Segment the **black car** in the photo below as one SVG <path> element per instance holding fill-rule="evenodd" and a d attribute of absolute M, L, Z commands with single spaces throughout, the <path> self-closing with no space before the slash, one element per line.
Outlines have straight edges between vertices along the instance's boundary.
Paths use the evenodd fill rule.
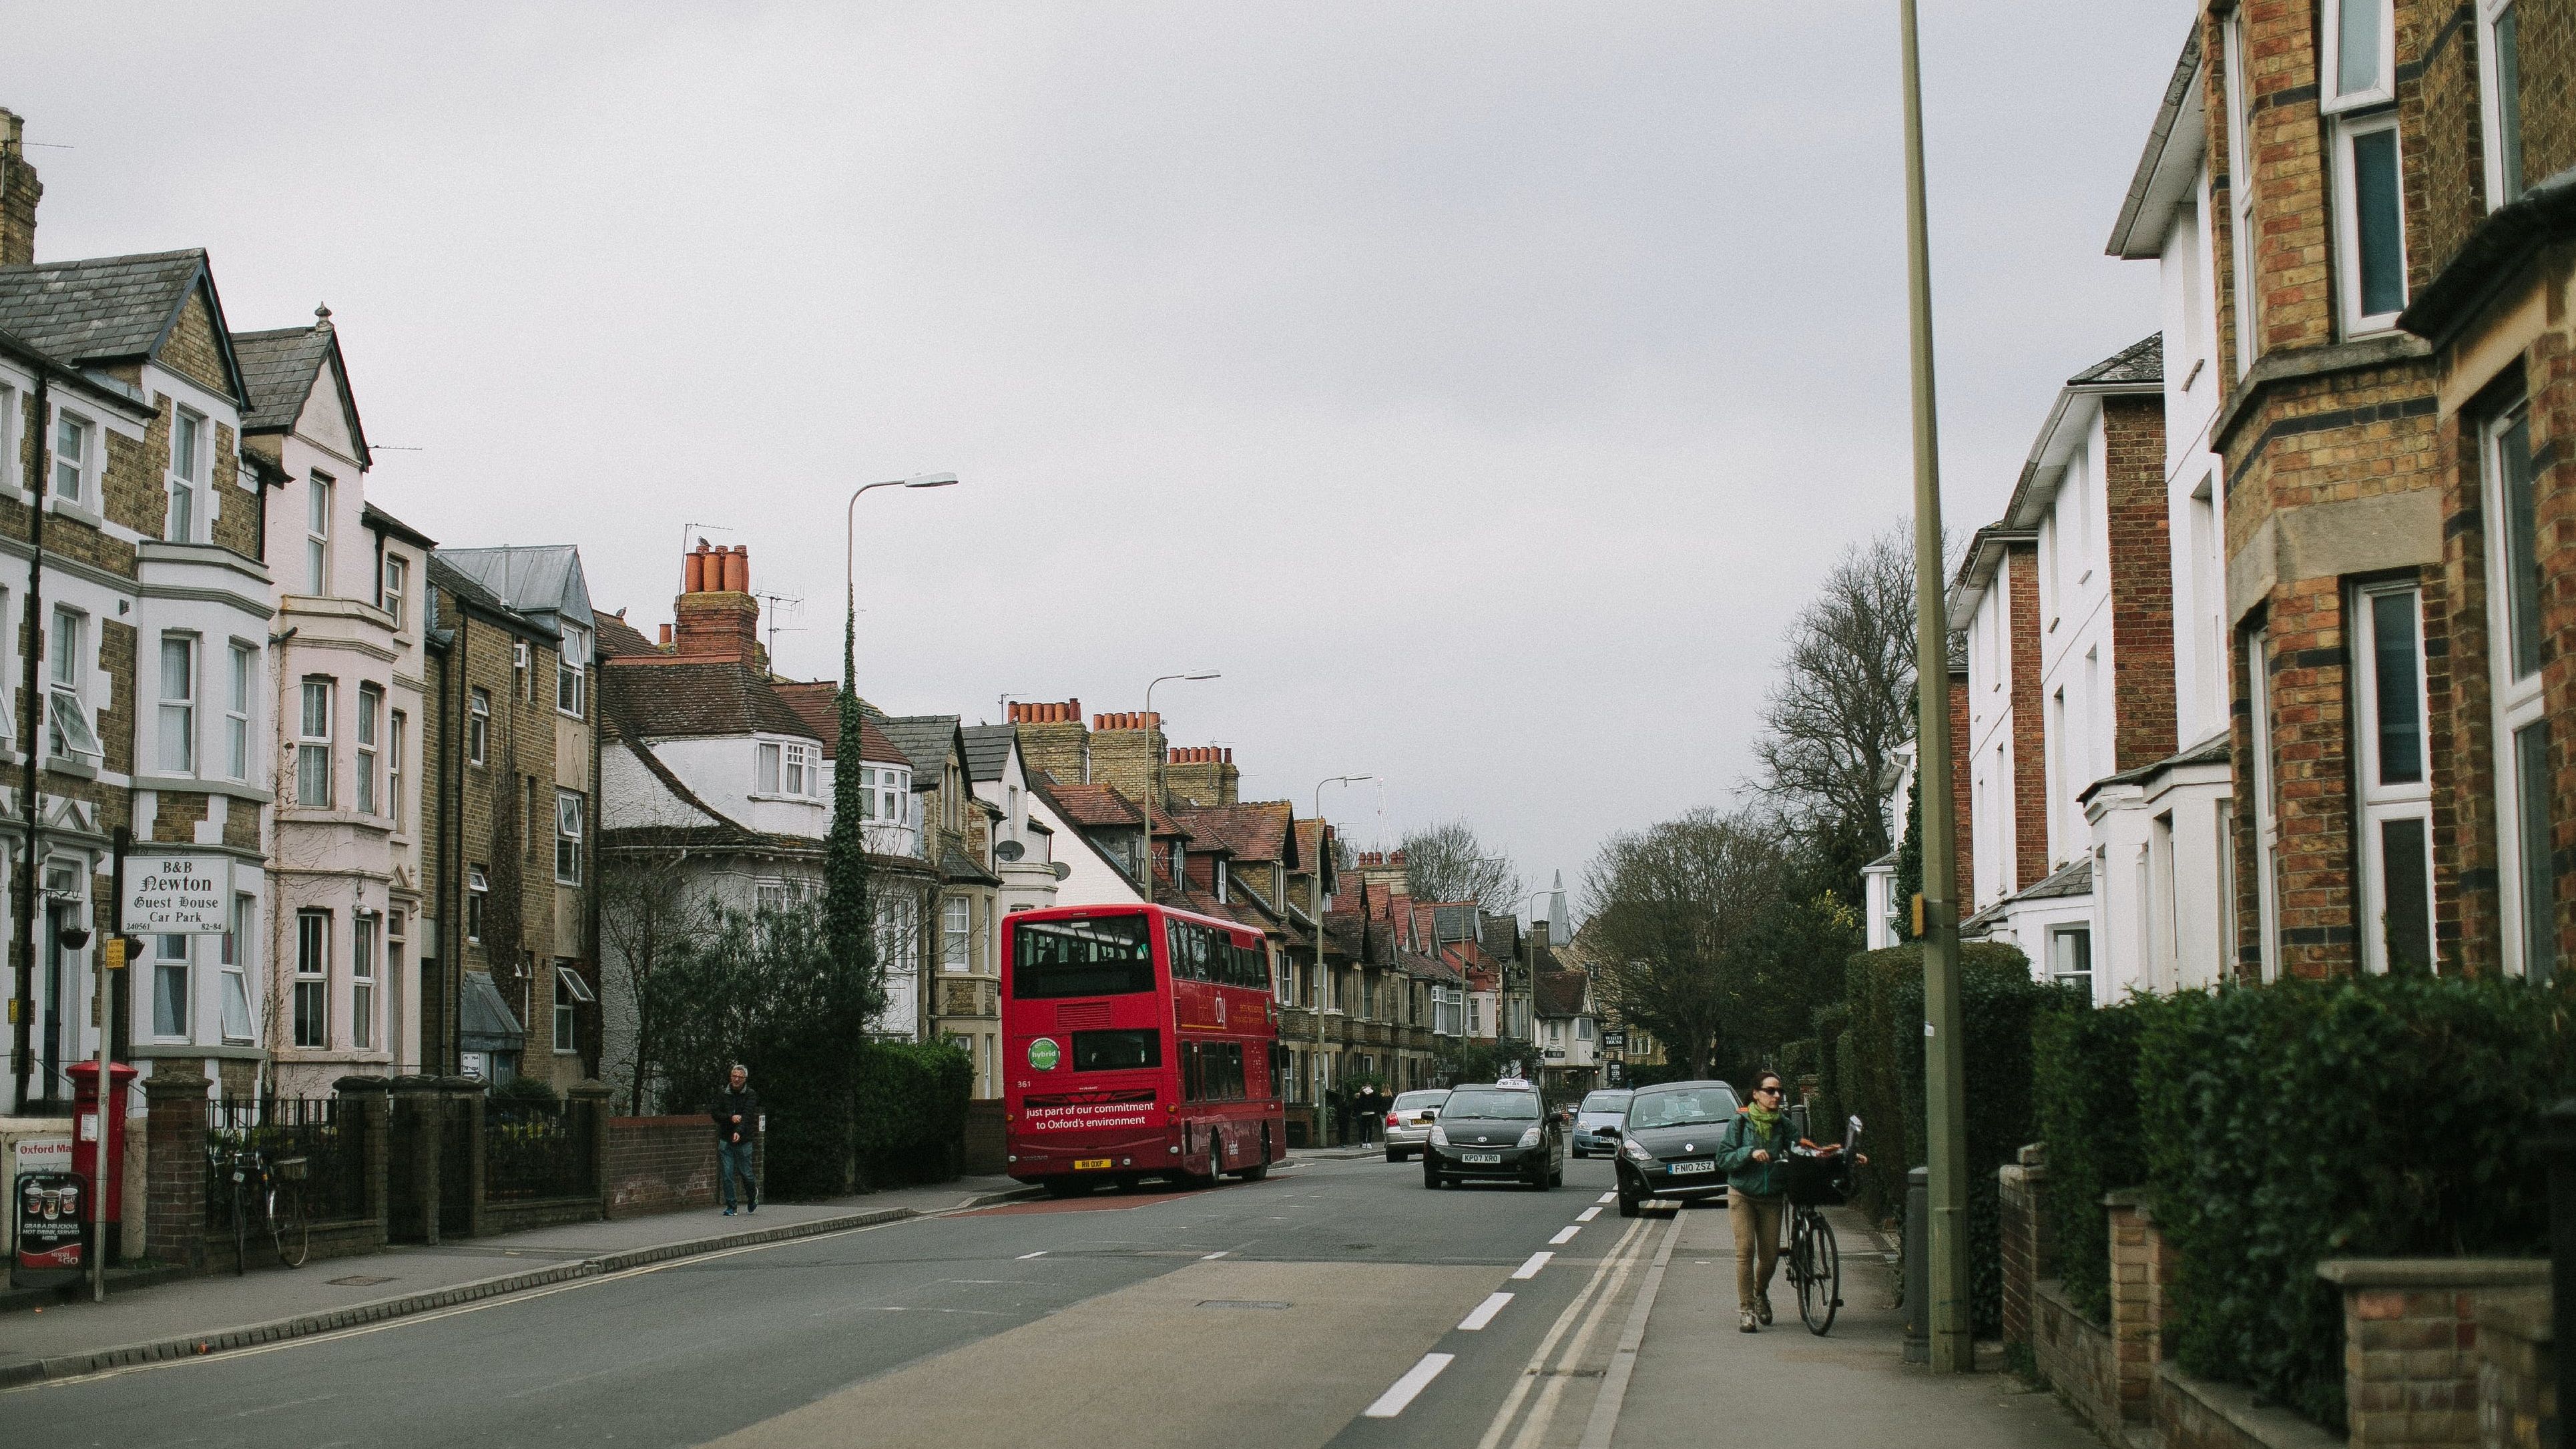
<path fill-rule="evenodd" d="M 1542 1191 L 1562 1183 L 1565 1145 L 1562 1125 L 1554 1119 L 1540 1093 L 1525 1081 L 1455 1087 L 1445 1103 L 1424 1147 L 1425 1187 L 1437 1189 L 1458 1181 L 1515 1180 Z"/>
<path fill-rule="evenodd" d="M 1616 1164 L 1618 1203 L 1622 1217 L 1635 1217 L 1644 1199 L 1723 1201 L 1727 1194 L 1725 1175 L 1714 1162 L 1718 1142 L 1740 1105 L 1732 1085 L 1715 1079 L 1653 1085 L 1637 1089 L 1628 1102 Z"/>

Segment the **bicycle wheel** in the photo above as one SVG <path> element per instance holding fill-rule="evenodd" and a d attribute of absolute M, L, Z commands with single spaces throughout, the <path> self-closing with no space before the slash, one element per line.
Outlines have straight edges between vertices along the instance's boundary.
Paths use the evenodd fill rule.
<path fill-rule="evenodd" d="M 309 1256 L 309 1226 L 300 1185 L 290 1180 L 276 1185 L 272 1190 L 271 1223 L 279 1259 L 288 1268 L 299 1268 Z"/>
<path fill-rule="evenodd" d="M 1813 1334 L 1821 1336 L 1829 1332 L 1841 1303 L 1838 1247 L 1831 1228 L 1820 1212 L 1811 1212 L 1812 1232 L 1809 1242 L 1810 1268 L 1809 1280 L 1800 1293 L 1801 1317 Z"/>
<path fill-rule="evenodd" d="M 1789 1282 L 1803 1305 L 1807 1294 L 1809 1243 L 1806 1221 L 1802 1213 L 1792 1212 L 1789 1241 L 1783 1255 L 1782 1266 Z"/>

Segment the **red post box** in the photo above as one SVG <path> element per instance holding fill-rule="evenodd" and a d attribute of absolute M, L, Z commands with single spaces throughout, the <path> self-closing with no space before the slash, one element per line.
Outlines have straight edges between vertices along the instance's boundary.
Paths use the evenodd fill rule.
<path fill-rule="evenodd" d="M 137 1068 L 121 1063 L 110 1062 L 111 1088 L 102 1114 L 97 1082 L 98 1066 L 94 1061 L 83 1061 L 64 1069 L 75 1085 L 75 1125 L 72 1168 L 74 1173 L 88 1179 L 95 1191 L 105 1191 L 106 1219 L 111 1225 L 122 1221 L 122 1177 L 127 1097 Z M 109 1143 L 106 1174 L 99 1172 L 99 1146 L 102 1139 Z"/>

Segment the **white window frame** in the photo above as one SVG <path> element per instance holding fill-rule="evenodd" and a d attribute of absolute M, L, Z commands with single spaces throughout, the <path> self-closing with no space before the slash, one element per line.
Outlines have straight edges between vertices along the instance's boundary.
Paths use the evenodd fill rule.
<path fill-rule="evenodd" d="M 404 810 L 404 783 L 408 720 L 405 711 L 396 709 L 389 712 L 386 751 L 386 777 L 385 812 L 397 834 L 402 833 L 406 817 Z"/>
<path fill-rule="evenodd" d="M 353 917 L 350 1044 L 353 1051 L 375 1051 L 378 1043 L 378 915 L 361 913 Z"/>
<path fill-rule="evenodd" d="M 2389 969 L 2385 924 L 2388 901 L 2382 831 L 2391 822 L 2417 821 L 2422 834 L 2428 968 L 2439 958 L 2435 938 L 2436 911 L 2432 855 L 2430 715 L 2431 710 L 2420 584 L 2407 582 L 2356 585 L 2347 593 L 2349 654 L 2352 670 L 2353 737 L 2359 786 L 2356 817 L 2362 871 L 2360 909 L 2364 969 L 2377 974 Z M 2375 625 L 2378 602 L 2400 598 L 2412 605 L 2419 768 L 2416 782 L 2383 783 L 2378 692 L 2379 680 Z"/>
<path fill-rule="evenodd" d="M 198 770 L 198 753 L 195 729 L 199 689 L 198 681 L 201 640 L 191 633 L 166 632 L 161 635 L 158 664 L 159 695 L 156 719 L 158 769 L 163 775 L 194 776 Z M 174 656 L 177 665 L 175 681 L 173 675 Z"/>
<path fill-rule="evenodd" d="M 300 908 L 296 916 L 296 959 L 288 1026 L 293 1044 L 302 1049 L 329 1049 L 329 983 L 332 912 L 315 908 Z M 307 1023 L 315 1028 L 308 1041 Z"/>
<path fill-rule="evenodd" d="M 330 809 L 333 803 L 336 767 L 333 751 L 333 717 L 336 707 L 336 681 L 327 676 L 307 676 L 299 680 L 296 747 L 296 805 L 304 809 Z M 317 717 L 315 706 L 317 697 L 321 706 Z M 319 791 L 310 788 L 318 778 Z"/>
<path fill-rule="evenodd" d="M 555 981 L 552 1004 L 553 1050 L 557 1055 L 575 1055 L 578 1051 L 577 1010 L 579 1006 L 594 1003 L 595 995 L 576 970 L 558 962 L 555 968 Z"/>
<path fill-rule="evenodd" d="M 2268 629 L 2248 635 L 2247 646 L 2256 859 L 2258 955 L 2262 982 L 2277 981 L 2281 969 L 2279 879 L 2280 848 L 2268 668 Z"/>
<path fill-rule="evenodd" d="M 554 861 L 556 882 L 561 885 L 578 886 L 582 880 L 582 851 L 586 836 L 586 796 L 579 792 L 557 788 Z"/>
<path fill-rule="evenodd" d="M 0 493 L 16 495 L 25 476 L 17 440 L 20 432 L 21 392 L 18 386 L 6 377 L 0 377 L 0 460 L 5 460 L 5 466 L 0 466 Z"/>
<path fill-rule="evenodd" d="M 48 685 L 49 754 L 57 760 L 83 756 L 102 762 L 103 753 L 86 700 L 86 684 L 90 669 L 89 617 L 82 611 L 58 604 L 52 614 Z"/>
<path fill-rule="evenodd" d="M 943 971 L 952 974 L 969 974 L 973 967 L 971 910 L 967 898 L 952 895 L 941 903 L 941 920 L 942 932 L 941 963 Z"/>
<path fill-rule="evenodd" d="M 383 572 L 380 588 L 381 606 L 390 617 L 397 632 L 407 628 L 408 616 L 407 603 L 408 557 L 388 550 L 384 558 Z"/>
<path fill-rule="evenodd" d="M 2088 1002 L 2097 999 L 2099 969 L 2094 957 L 2091 922 L 2050 927 L 2047 933 L 2047 968 L 2051 983 L 2062 986 L 2082 981 Z M 2074 970 L 2080 953 L 2082 970 Z"/>
<path fill-rule="evenodd" d="M 557 696 L 556 707 L 559 713 L 577 719 L 585 717 L 586 701 L 586 675 L 590 657 L 590 631 L 578 625 L 567 623 L 562 625 L 558 664 Z"/>
<path fill-rule="evenodd" d="M 384 704 L 384 691 L 373 683 L 363 682 L 358 687 L 355 726 L 354 808 L 362 815 L 382 814 L 377 769 L 380 757 L 380 725 Z"/>
<path fill-rule="evenodd" d="M 2402 291 L 2412 295 L 2407 272 L 2409 247 L 2404 201 L 2403 140 L 2396 108 L 2390 107 L 2368 113 L 2343 116 L 2331 123 L 2336 204 L 2333 209 L 2338 279 L 2339 311 L 2345 336 L 2350 337 L 2393 331 L 2408 298 L 2401 294 L 2397 309 L 2364 313 L 2361 237 L 2362 227 L 2354 152 L 2356 140 L 2384 132 L 2390 134 L 2396 173 L 2394 184 L 2398 204 L 2397 257 L 2395 261 Z"/>
<path fill-rule="evenodd" d="M 248 781 L 251 766 L 250 729 L 254 678 L 256 673 L 256 652 L 254 647 L 236 641 L 229 645 L 226 722 L 227 777 L 237 781 Z"/>
<path fill-rule="evenodd" d="M 152 1038 L 158 1041 L 186 1041 L 193 1035 L 193 937 L 185 934 L 155 934 L 151 939 Z M 175 1026 L 164 1022 L 164 1002 L 174 1005 Z"/>
<path fill-rule="evenodd" d="M 523 638 L 513 639 L 514 694 L 518 702 L 533 703 L 535 697 L 532 665 L 533 653 L 530 642 Z"/>
<path fill-rule="evenodd" d="M 488 908 L 489 896 L 488 877 L 484 867 L 473 863 L 468 869 L 467 918 L 465 924 L 465 935 L 468 942 L 480 944 Z"/>
<path fill-rule="evenodd" d="M 228 931 L 220 938 L 221 1032 L 227 1043 L 248 1043 L 254 1040 L 256 1015 L 249 989 L 248 952 L 255 939 L 256 895 L 238 892 L 233 898 Z"/>
<path fill-rule="evenodd" d="M 211 471 L 211 426 L 207 416 L 188 407 L 173 407 L 164 534 L 166 542 L 194 543 L 202 522 L 200 504 L 210 493 L 207 484 Z"/>
<path fill-rule="evenodd" d="M 2253 221 L 2255 190 L 2250 132 L 2253 122 L 2250 76 L 2245 62 L 2244 11 L 2241 6 L 2228 14 L 2222 23 L 2228 127 L 2229 233 L 2236 337 L 2235 372 L 2241 379 L 2261 353 L 2256 276 L 2256 231 Z"/>
<path fill-rule="evenodd" d="M 787 795 L 811 798 L 815 793 L 815 751 L 803 742 L 784 742 L 781 753 L 781 792 Z"/>
<path fill-rule="evenodd" d="M 2481 120 L 2483 130 L 2487 209 L 2491 211 L 2518 199 L 2530 182 L 2524 164 L 2520 95 L 2519 0 L 2479 0 L 2477 51 L 2480 59 Z M 2503 34 L 2509 23 L 2515 35 L 2516 65 L 2513 74 L 2507 75 L 2502 66 Z M 2506 109 L 2507 91 L 2512 91 L 2514 113 L 2508 130 Z"/>
<path fill-rule="evenodd" d="M 92 485 L 97 477 L 101 430 L 96 421 L 70 408 L 57 406 L 52 422 L 50 487 L 53 497 L 76 508 L 91 510 Z M 64 456 L 66 438 L 75 442 L 74 457 L 67 460 Z"/>
<path fill-rule="evenodd" d="M 480 767 L 487 764 L 491 714 L 490 692 L 480 688 L 469 689 L 469 702 L 467 732 L 468 756 L 470 764 Z"/>
<path fill-rule="evenodd" d="M 336 488 L 335 479 L 316 471 L 308 477 L 308 509 L 306 549 L 306 579 L 309 595 L 316 597 L 330 597 L 331 515 Z"/>
<path fill-rule="evenodd" d="M 781 792 L 784 748 L 782 743 L 774 741 L 759 741 L 756 746 L 755 779 L 752 793 L 757 796 L 776 796 Z"/>
<path fill-rule="evenodd" d="M 2517 402 L 2488 421 L 2482 429 L 2482 496 L 2486 539 L 2494 770 L 2505 971 L 2547 978 L 2555 974 L 2557 951 L 2535 973 L 2526 841 L 2531 833 L 2523 812 L 2518 737 L 2525 729 L 2548 727 L 2543 668 L 2520 674 L 2514 643 L 2518 618 L 2513 603 L 2510 513 L 2504 489 L 2504 447 L 2506 436 L 2518 427 L 2524 431 L 2525 468 L 2529 469 L 2528 402 Z M 2543 794 L 2555 798 L 2544 782 Z M 2544 832 L 2555 822 L 2541 822 Z"/>
<path fill-rule="evenodd" d="M 2321 42 L 2319 78 L 2320 111 L 2329 115 L 2394 103 L 2395 38 L 2393 0 L 2324 0 L 2321 4 Z M 2375 32 L 2371 39 L 2377 50 L 2377 65 L 2370 83 L 2351 90 L 2343 89 L 2342 63 L 2348 38 L 2344 26 L 2344 9 L 2358 2 L 2372 7 Z"/>

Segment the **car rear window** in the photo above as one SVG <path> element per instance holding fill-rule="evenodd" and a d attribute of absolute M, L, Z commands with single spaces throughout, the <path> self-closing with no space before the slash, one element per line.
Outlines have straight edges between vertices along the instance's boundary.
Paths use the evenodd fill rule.
<path fill-rule="evenodd" d="M 1393 1105 L 1396 1110 L 1408 1111 L 1437 1106 L 1451 1095 L 1447 1090 L 1437 1090 L 1406 1092 L 1397 1097 Z"/>
<path fill-rule="evenodd" d="M 1595 1091 L 1583 1099 L 1580 1110 L 1587 1112 L 1622 1112 L 1626 1107 L 1632 1094 L 1625 1090 Z"/>
<path fill-rule="evenodd" d="M 1507 1090 L 1469 1090 L 1451 1092 L 1443 1111 L 1445 1117 L 1496 1120 L 1540 1120 L 1541 1114 L 1536 1093 Z"/>

